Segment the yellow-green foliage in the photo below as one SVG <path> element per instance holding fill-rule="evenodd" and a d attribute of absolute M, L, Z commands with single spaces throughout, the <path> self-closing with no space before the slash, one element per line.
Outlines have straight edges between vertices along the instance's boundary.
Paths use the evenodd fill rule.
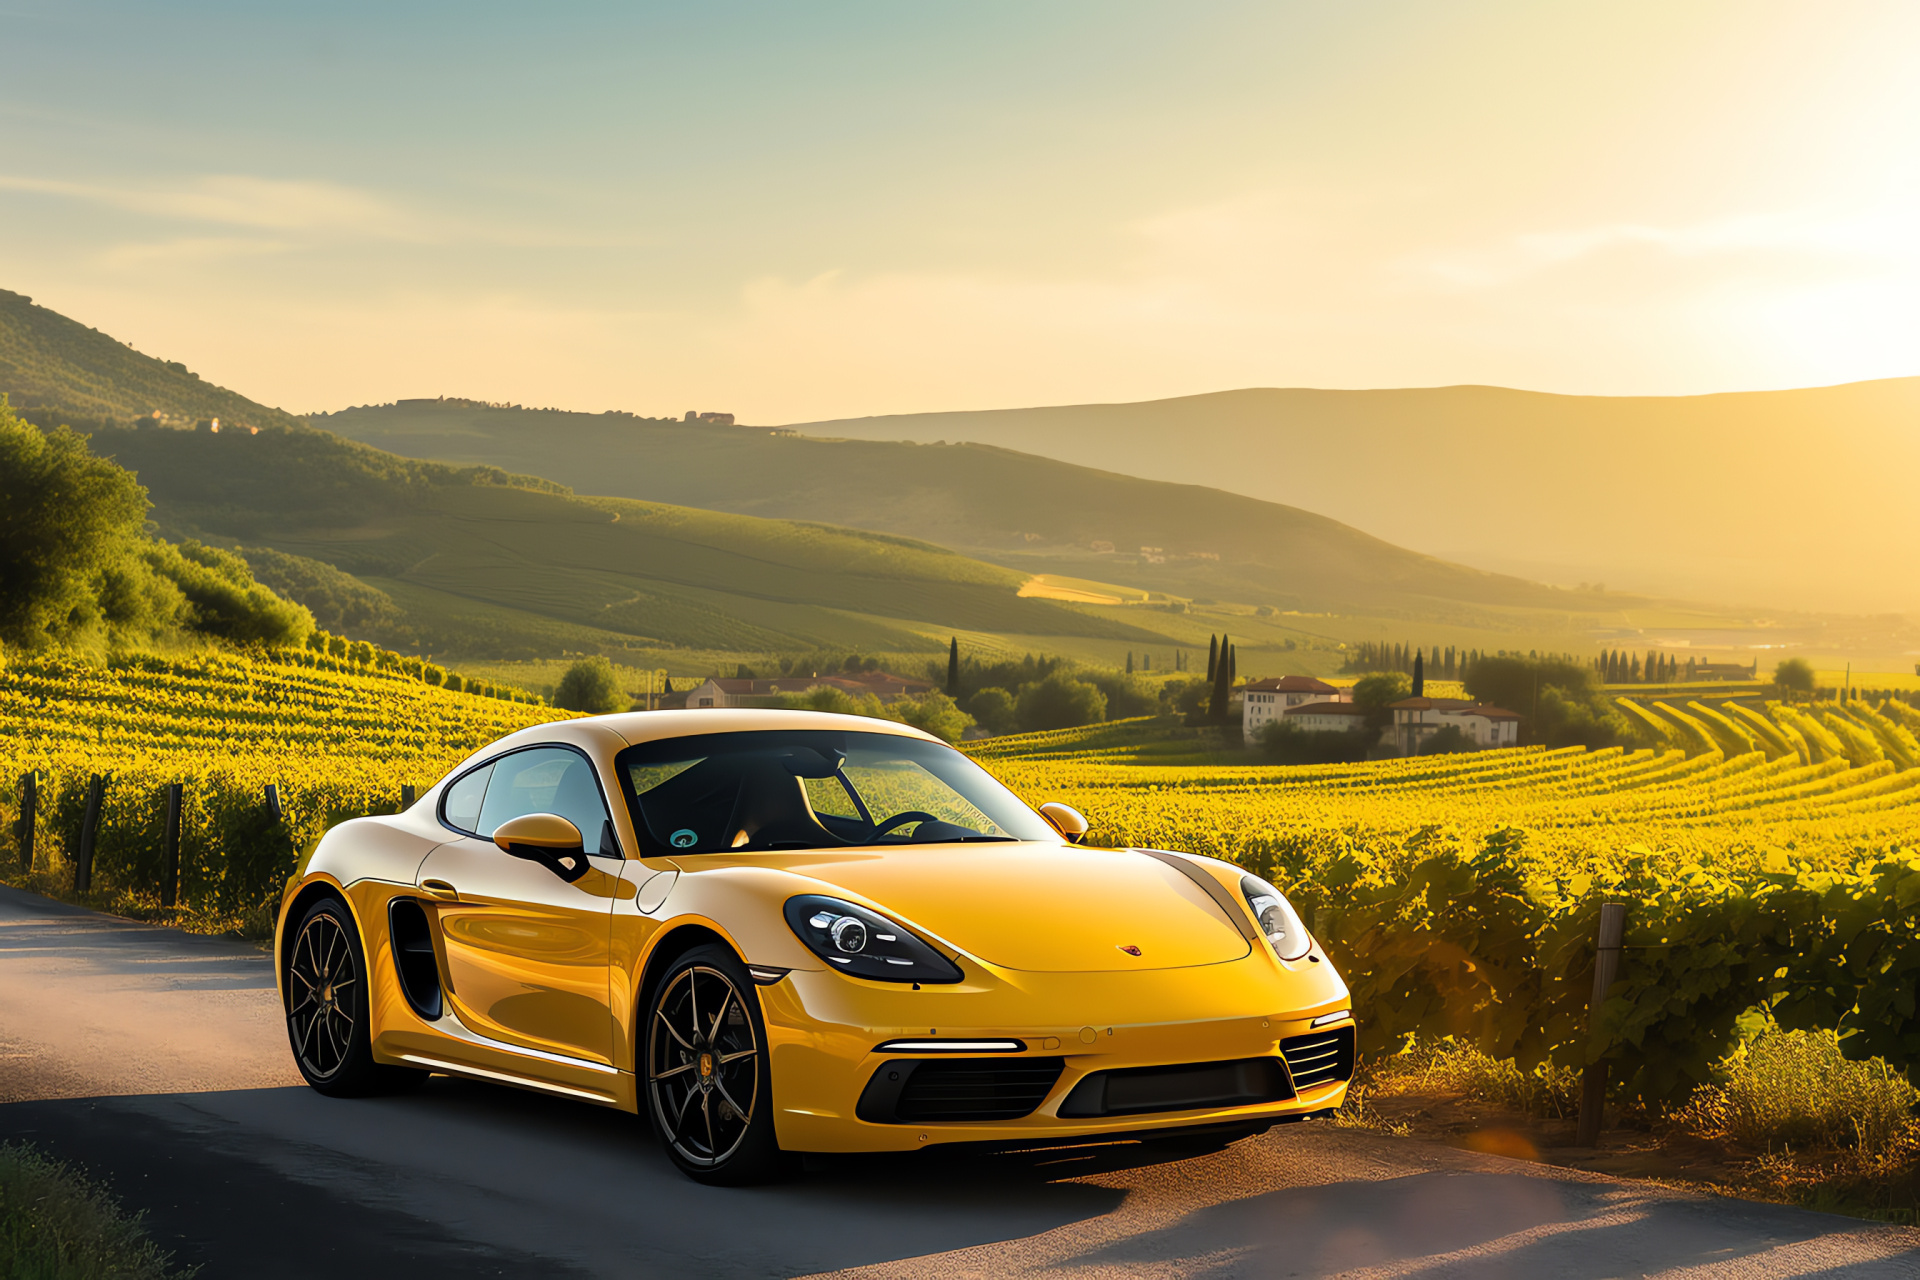
<path fill-rule="evenodd" d="M 1822 1029 L 1790 1032 L 1769 1031 L 1738 1047 L 1716 1071 L 1717 1080 L 1701 1089 L 1679 1118 L 1687 1127 L 1707 1137 L 1730 1139 L 1757 1149 L 1853 1148 L 1867 1156 L 1882 1156 L 1920 1136 L 1915 1114 L 1920 1094 L 1910 1082 L 1880 1061 L 1849 1062 L 1834 1031 Z"/>
<path fill-rule="evenodd" d="M 1361 1015 L 1363 1048 L 1391 1053 L 1413 1037 L 1453 1039 L 1528 1071 L 1548 1060 L 1575 1067 L 1597 1054 L 1613 1060 L 1623 1090 L 1652 1102 L 1683 1101 L 1735 1044 L 1739 1016 L 1763 1005 L 1786 1027 L 1847 1026 L 1849 1056 L 1882 1056 L 1902 1069 L 1920 1061 L 1920 1028 L 1911 994 L 1920 978 L 1920 770 L 1901 770 L 1890 757 L 1853 765 L 1845 751 L 1824 749 L 1808 764 L 1781 731 L 1766 752 L 1531 749 L 1311 767 L 1152 765 L 1098 734 L 1039 735 L 989 742 L 972 749 L 1029 801 L 1063 800 L 1087 814 L 1097 844 L 1180 849 L 1227 859 L 1274 879 L 1294 898 L 1347 977 Z M 1596 1041 L 1586 1034 L 1594 926 L 1602 900 L 1629 903 L 1629 951 Z M 1677 739 L 1714 739 L 1697 713 L 1659 716 Z M 1835 744 L 1842 740 L 1803 712 L 1779 708 Z"/>
<path fill-rule="evenodd" d="M 351 816 L 396 811 L 402 784 L 429 785 L 468 753 L 508 732 L 570 713 L 432 687 L 399 671 L 318 669 L 319 655 L 296 653 L 270 658 L 206 656 L 183 660 L 142 658 L 104 668 L 59 661 L 14 661 L 0 676 L 0 804 L 17 816 L 24 773 L 39 773 L 35 867 L 62 869 L 77 846 L 89 776 L 107 777 L 92 877 L 97 891 L 147 893 L 158 883 L 167 783 L 185 785 L 180 872 L 181 903 L 208 911 L 243 914 L 271 896 L 297 856 L 335 822 Z M 19 833 L 11 820 L 0 834 L 0 869 L 19 869 Z M 264 788 L 277 786 L 285 815 L 275 823 L 264 806 Z"/>

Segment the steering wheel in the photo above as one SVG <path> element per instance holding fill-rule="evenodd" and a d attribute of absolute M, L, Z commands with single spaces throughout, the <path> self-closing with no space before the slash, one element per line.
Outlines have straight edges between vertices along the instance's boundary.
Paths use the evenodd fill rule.
<path fill-rule="evenodd" d="M 876 824 L 869 838 L 876 839 L 900 826 L 913 822 L 926 822 L 939 821 L 932 815 L 922 811 L 906 811 L 894 815 Z"/>

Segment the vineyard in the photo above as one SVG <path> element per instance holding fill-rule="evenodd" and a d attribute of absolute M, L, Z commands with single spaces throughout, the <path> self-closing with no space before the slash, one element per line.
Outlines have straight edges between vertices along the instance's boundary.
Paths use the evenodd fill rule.
<path fill-rule="evenodd" d="M 1181 849 L 1227 859 L 1274 879 L 1295 899 L 1352 984 L 1368 1048 L 1392 1051 L 1410 1034 L 1458 1036 L 1497 1056 L 1575 1066 L 1604 1055 L 1626 1092 L 1654 1104 L 1683 1098 L 1757 1017 L 1788 1027 L 1837 1027 L 1851 1056 L 1881 1056 L 1908 1070 L 1920 1064 L 1915 992 L 1920 968 L 1920 756 L 1914 734 L 1920 715 L 1899 702 L 1799 706 L 1677 700 L 1633 706 L 1652 746 L 1636 750 L 1519 750 L 1306 767 L 1189 763 L 1195 744 L 1162 721 L 1113 724 L 988 740 L 968 749 L 1030 801 L 1064 800 L 1089 816 L 1095 843 Z M 1602 900 L 1629 904 L 1624 972 L 1601 1016 L 1597 1041 L 1585 1033 L 1595 923 Z"/>
<path fill-rule="evenodd" d="M 1755 1020 L 1840 1030 L 1849 1054 L 1920 1064 L 1915 988 L 1920 976 L 1920 713 L 1897 701 L 1786 705 L 1745 698 L 1674 697 L 1622 703 L 1646 739 L 1639 749 L 1521 749 L 1322 766 L 1267 766 L 1167 717 L 989 739 L 967 749 L 1030 801 L 1065 800 L 1089 816 L 1095 843 L 1183 849 L 1228 859 L 1279 882 L 1302 909 L 1354 988 L 1366 1048 L 1391 1052 L 1411 1035 L 1454 1036 L 1525 1065 L 1611 1060 L 1622 1093 L 1656 1104 L 1682 1099 Z M 0 674 L 0 805 L 17 820 L 29 772 L 37 779 L 33 870 L 21 868 L 22 824 L 0 828 L 0 875 L 68 894 L 92 779 L 101 779 L 91 903 L 155 915 L 168 784 L 183 784 L 177 919 L 193 927 L 261 926 L 263 908 L 301 850 L 344 817 L 397 810 L 403 786 L 426 787 L 475 746 L 563 711 L 431 685 L 393 664 L 312 650 L 263 658 L 138 659 L 107 667 L 17 660 Z M 1603 900 L 1629 904 L 1624 969 L 1590 1038 L 1586 1017 L 1595 919 Z"/>
<path fill-rule="evenodd" d="M 99 899 L 127 910 L 152 899 L 159 881 L 167 785 L 183 783 L 178 885 L 183 915 L 226 923 L 255 911 L 273 895 L 297 853 L 344 817 L 398 810 L 402 786 L 427 787 L 472 749 L 518 728 L 569 714 L 546 707 L 432 686 L 369 650 L 362 661 L 306 649 L 262 658 L 211 655 L 180 659 L 140 657 L 103 668 L 64 661 L 15 661 L 0 674 L 0 801 L 13 819 L 0 832 L 0 871 L 44 884 L 71 881 L 71 855 L 78 847 L 92 777 L 103 779 L 91 877 Z M 35 774 L 34 868 L 22 867 L 23 832 L 19 819 L 28 773 Z M 279 813 L 268 806 L 266 787 L 274 787 Z"/>

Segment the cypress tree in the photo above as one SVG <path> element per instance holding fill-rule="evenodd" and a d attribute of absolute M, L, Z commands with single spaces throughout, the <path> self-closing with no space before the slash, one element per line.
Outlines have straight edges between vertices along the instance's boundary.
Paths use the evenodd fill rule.
<path fill-rule="evenodd" d="M 960 690 L 960 659 L 956 635 L 950 641 L 950 647 L 947 670 L 946 691 L 949 696 L 958 697 Z"/>
<path fill-rule="evenodd" d="M 1424 697 L 1424 666 L 1423 655 L 1416 653 L 1412 678 L 1412 697 Z"/>
<path fill-rule="evenodd" d="M 1228 646 L 1227 651 L 1228 681 L 1230 686 L 1237 678 L 1237 646 Z"/>
<path fill-rule="evenodd" d="M 1215 680 L 1217 672 L 1219 642 L 1217 637 L 1210 634 L 1209 641 L 1209 654 L 1206 675 L 1207 680 L 1211 682 Z"/>
<path fill-rule="evenodd" d="M 1231 693 L 1230 648 L 1224 633 L 1220 638 L 1216 657 L 1211 704 L 1209 710 L 1211 719 L 1217 722 L 1225 722 Z"/>

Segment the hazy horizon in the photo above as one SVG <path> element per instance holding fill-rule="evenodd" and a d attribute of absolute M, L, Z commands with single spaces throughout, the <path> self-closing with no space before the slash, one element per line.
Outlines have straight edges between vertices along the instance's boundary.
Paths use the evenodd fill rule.
<path fill-rule="evenodd" d="M 1920 10 L 1894 3 L 1535 6 L 1515 0 L 1337 9 L 1307 4 L 965 6 L 583 6 L 559 14 L 426 4 L 257 12 L 191 0 L 160 13 L 120 0 L 30 1 L 0 16 L 14 61 L 0 98 L 0 285 L 293 413 L 438 393 L 591 410 L 728 411 L 757 422 L 1156 399 L 1244 387 L 1374 388 L 1482 384 L 1578 395 L 1667 395 L 1821 385 L 1911 374 L 1920 340 L 1920 167 L 1911 141 L 1920 118 Z"/>

